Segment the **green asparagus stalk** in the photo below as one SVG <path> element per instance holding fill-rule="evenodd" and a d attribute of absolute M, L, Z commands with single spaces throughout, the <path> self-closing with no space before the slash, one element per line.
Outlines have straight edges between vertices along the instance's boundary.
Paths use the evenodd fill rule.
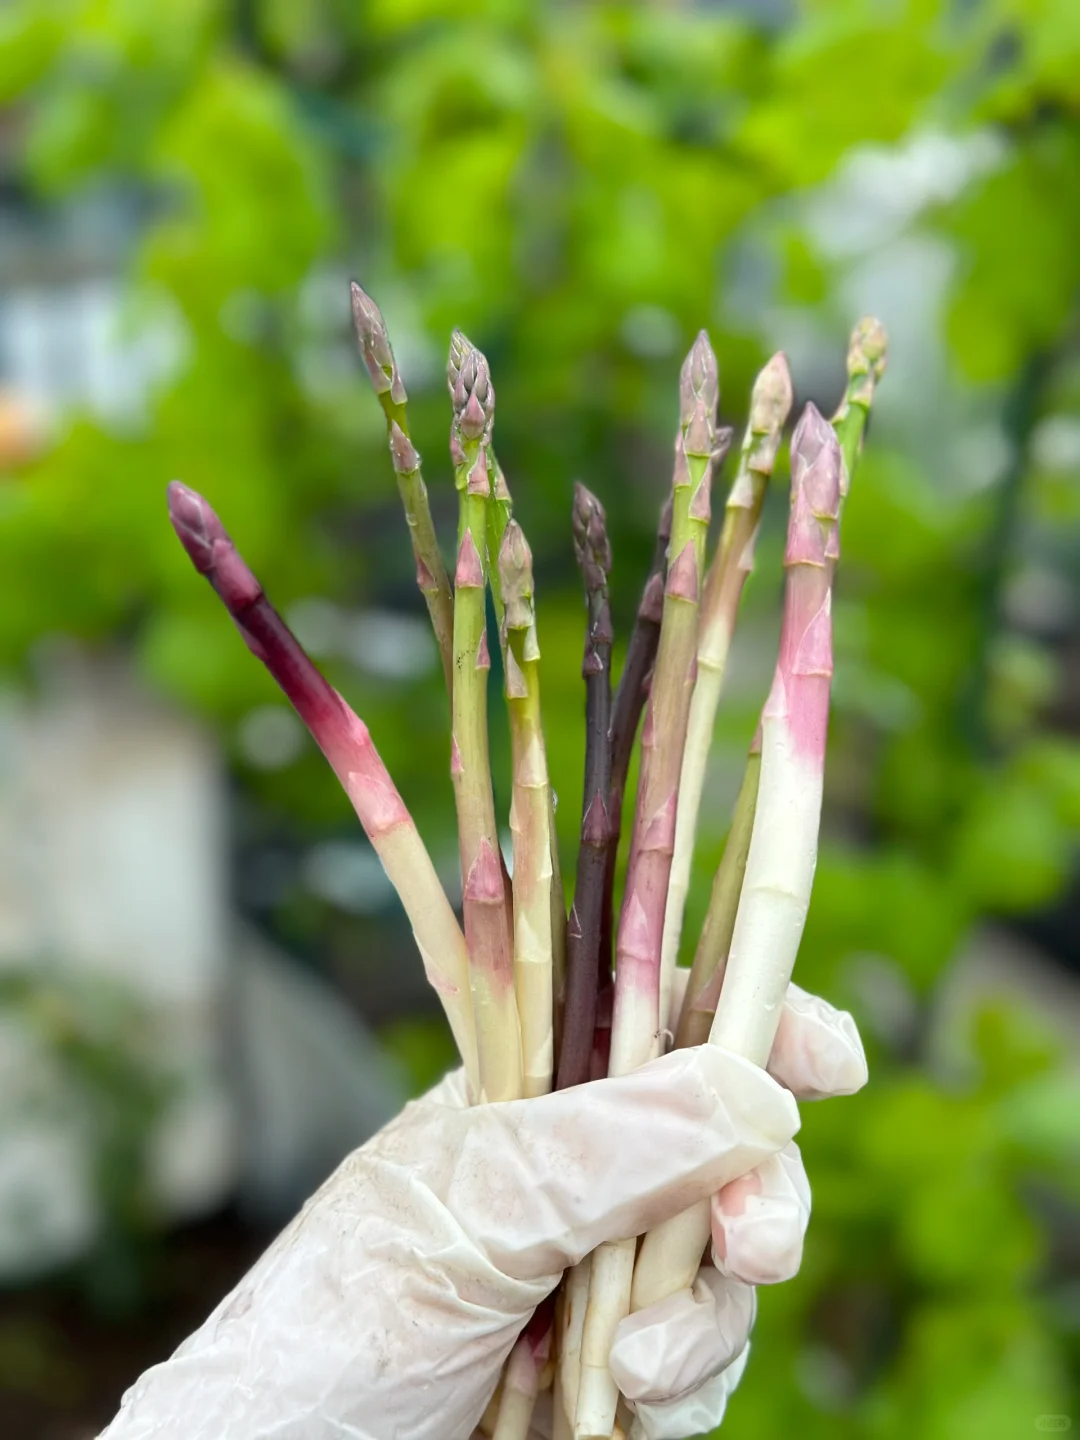
<path fill-rule="evenodd" d="M 553 1062 L 553 994 L 552 990 L 550 788 L 541 718 L 539 679 L 539 648 L 536 632 L 531 552 L 520 526 L 512 519 L 505 529 L 498 561 L 504 599 L 507 646 L 506 686 L 512 742 L 513 788 L 510 823 L 513 840 L 514 975 L 522 1038 L 524 1092 L 527 1097 L 546 1093 L 551 1089 Z"/>
<path fill-rule="evenodd" d="M 225 605 L 249 649 L 264 664 L 294 706 L 337 775 L 406 910 L 431 983 L 441 999 L 474 1095 L 480 1093 L 476 1035 L 469 993 L 469 964 L 463 935 L 412 818 L 376 750 L 366 726 L 319 672 L 269 601 L 211 507 L 200 495 L 176 481 L 168 487 L 169 514 L 174 529 L 199 573 L 205 576 Z"/>
<path fill-rule="evenodd" d="M 835 432 L 812 405 L 807 405 L 792 439 L 792 501 L 784 563 L 787 575 L 779 655 L 773 685 L 761 717 L 761 773 L 751 841 L 726 969 L 709 1040 L 766 1066 L 804 926 L 816 861 L 832 671 L 831 595 L 836 556 L 842 458 Z M 692 1282 L 709 1235 L 709 1208 L 707 1201 L 653 1230 L 643 1241 L 634 1278 L 632 1306 L 639 1310 Z"/>
<path fill-rule="evenodd" d="M 507 665 L 505 610 L 498 561 L 506 529 L 512 518 L 512 497 L 489 436 L 487 451 L 489 498 L 487 509 L 487 552 L 493 559 L 488 577 L 503 654 L 504 670 Z M 551 911 L 550 928 L 552 959 L 552 981 L 555 999 L 555 1027 L 558 1034 L 565 971 L 566 913 L 554 816 L 554 796 L 549 784 L 547 789 L 550 811 L 548 828 L 551 844 L 550 860 L 552 873 L 549 891 Z M 463 363 L 475 348 L 459 329 L 451 337 L 447 368 L 448 386 L 453 399 Z M 452 433 L 451 448 L 453 453 L 456 443 Z"/>
<path fill-rule="evenodd" d="M 618 930 L 616 981 L 609 1074 L 623 1075 L 658 1054 L 660 1039 L 660 965 L 665 903 L 672 859 L 682 757 L 695 674 L 697 624 L 713 465 L 722 455 L 730 435 L 718 436 L 715 418 L 719 395 L 718 368 L 705 331 L 699 335 L 684 365 L 680 385 L 680 421 L 673 486 L 672 541 L 655 675 L 643 730 L 641 769 L 627 883 Z M 590 1293 L 582 1344 L 582 1361 L 574 1440 L 611 1440 L 619 1394 L 607 1363 L 616 1327 L 629 1310 L 636 1243 L 631 1239 L 603 1245 L 593 1255 Z"/>
<path fill-rule="evenodd" d="M 604 510 L 598 499 L 580 483 L 575 488 L 572 518 L 575 554 L 584 582 L 588 614 L 582 671 L 586 684 L 586 757 L 581 833 L 574 898 L 568 928 L 566 996 L 558 1072 L 558 1089 L 582 1083 L 589 1078 L 594 1039 L 606 863 L 610 833 L 608 809 L 610 790 L 610 724 L 611 702 L 610 661 L 613 636 L 607 585 L 612 561 Z"/>
<path fill-rule="evenodd" d="M 700 612 L 697 657 L 698 673 L 690 710 L 679 792 L 674 854 L 664 926 L 661 991 L 661 1015 L 667 1014 L 671 983 L 678 955 L 691 871 L 695 835 L 708 758 L 730 645 L 744 584 L 752 568 L 754 547 L 765 495 L 792 400 L 792 386 L 786 358 L 780 352 L 772 357 L 755 382 L 737 474 L 729 492 L 720 542 L 705 583 Z"/>
<path fill-rule="evenodd" d="M 472 346 L 461 361 L 453 396 L 454 415 L 451 442 L 460 506 L 459 544 L 455 580 L 451 771 L 456 798 L 463 881 L 463 906 L 477 1038 L 482 1099 L 495 1101 L 520 1097 L 523 1092 L 521 1035 L 515 992 L 511 917 L 503 878 L 490 769 L 487 723 L 487 677 L 490 665 L 486 632 L 487 514 L 489 491 L 487 452 L 494 412 L 494 392 L 485 358 Z"/>
<path fill-rule="evenodd" d="M 715 875 L 706 918 L 695 955 L 675 1034 L 675 1046 L 679 1048 L 705 1043 L 708 1039 L 734 927 L 750 843 L 759 784 L 761 751 L 760 729 L 751 748 L 722 858 Z"/>
<path fill-rule="evenodd" d="M 354 280 L 351 285 L 352 312 L 360 351 L 386 419 L 389 448 L 409 530 L 417 571 L 417 582 L 427 605 L 442 663 L 448 694 L 452 694 L 453 674 L 453 593 L 439 547 L 422 475 L 420 457 L 409 437 L 406 391 L 389 340 L 383 316 L 373 299 Z"/>

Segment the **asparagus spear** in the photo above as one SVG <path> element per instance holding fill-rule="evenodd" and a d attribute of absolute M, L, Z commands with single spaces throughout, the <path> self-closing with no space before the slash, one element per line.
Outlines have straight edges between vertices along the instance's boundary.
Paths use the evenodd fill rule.
<path fill-rule="evenodd" d="M 695 957 L 675 1043 L 696 1044 L 706 1040 L 720 988 L 749 846 L 760 765 L 752 750 L 728 842 L 715 882 L 707 918 Z M 884 371 L 887 343 L 884 328 L 873 318 L 863 318 L 852 332 L 847 359 L 848 387 L 832 422 L 845 459 L 841 482 L 841 508 L 856 467 L 867 417 L 876 384 Z M 691 728 L 705 677 L 701 672 L 691 711 Z M 680 798 L 679 826 L 683 819 L 682 803 L 686 784 L 686 760 Z"/>
<path fill-rule="evenodd" d="M 766 1065 L 805 923 L 816 859 L 832 669 L 831 594 L 837 543 L 842 457 L 835 432 L 812 405 L 806 406 L 792 440 L 792 497 L 785 561 L 787 576 L 779 656 L 771 692 L 762 712 L 760 785 L 744 879 L 726 970 L 709 1039 L 762 1066 Z M 653 1230 L 642 1244 L 634 1279 L 632 1303 L 636 1310 L 692 1283 L 710 1230 L 707 1201 Z"/>
<path fill-rule="evenodd" d="M 373 299 L 354 280 L 350 286 L 353 318 L 360 351 L 386 419 L 389 448 L 404 508 L 417 568 L 417 582 L 427 605 L 442 662 L 448 694 L 452 693 L 453 669 L 453 594 L 437 540 L 421 470 L 421 459 L 409 437 L 406 391 L 389 340 L 383 316 Z"/>
<path fill-rule="evenodd" d="M 450 442 L 460 503 L 460 532 L 455 581 L 451 770 L 457 808 L 463 882 L 463 907 L 479 1058 L 481 1097 L 487 1100 L 517 1099 L 523 1091 L 521 1037 L 515 994 L 511 918 L 503 879 L 489 760 L 486 697 L 490 661 L 486 634 L 487 510 L 489 491 L 487 451 L 493 418 L 494 392 L 485 358 L 471 346 L 460 363 L 453 398 L 454 416 Z"/>
<path fill-rule="evenodd" d="M 476 1037 L 469 991 L 469 967 L 463 935 L 413 821 L 376 750 L 366 726 L 322 676 L 269 601 L 211 507 L 200 495 L 176 481 L 167 488 L 170 521 L 196 569 L 212 583 L 252 653 L 265 665 L 300 715 L 337 775 L 407 912 L 429 979 L 442 1001 L 474 1095 L 480 1093 Z"/>
<path fill-rule="evenodd" d="M 596 994 L 600 909 L 602 905 L 609 773 L 610 656 L 612 632 L 606 585 L 611 559 L 603 507 L 581 484 L 575 486 L 573 521 L 575 553 L 585 581 L 588 615 L 583 673 L 587 684 L 587 739 L 582 834 L 574 908 L 570 918 L 566 1004 L 557 1089 L 586 1081 L 592 1052 Z M 511 1353 L 499 1415 L 496 1440 L 524 1440 L 535 1395 L 533 1383 L 538 1349 L 550 1350 L 554 1312 L 541 1322 L 534 1317 Z M 523 670 L 521 636 L 533 622 L 530 572 L 527 609 L 523 606 L 517 623 L 522 562 L 512 560 L 513 547 L 525 545 L 515 521 L 506 530 L 500 562 L 513 670 Z M 576 1280 L 568 1292 L 567 1338 L 580 1335 L 588 1283 L 587 1260 L 574 1269 Z M 556 1413 L 560 1421 L 566 1418 L 564 1363 L 560 1362 Z M 518 901 L 519 861 L 515 843 L 515 920 L 521 913 Z M 519 988 L 523 1033 L 527 1033 L 528 1017 Z M 538 1340 L 540 1323 L 547 1324 L 546 1338 Z M 549 813 L 537 807 L 537 823 Z M 578 1353 L 571 1339 L 571 1364 Z"/>
<path fill-rule="evenodd" d="M 512 497 L 489 436 L 487 451 L 490 494 L 487 510 L 487 543 L 489 556 L 494 557 L 488 578 L 503 652 L 504 669 L 507 665 L 505 613 L 501 578 L 497 561 L 507 527 L 512 517 Z M 548 887 L 551 913 L 550 927 L 556 1034 L 559 1026 L 565 967 L 566 915 L 554 815 L 554 794 L 548 784 L 551 881 Z M 476 347 L 456 328 L 451 337 L 447 368 L 448 387 L 453 398 L 464 360 Z"/>
<path fill-rule="evenodd" d="M 668 549 L 670 545 L 673 501 L 670 495 L 661 512 L 652 562 L 639 605 L 620 679 L 613 699 L 611 717 L 611 771 L 609 805 L 609 833 L 605 863 L 605 884 L 599 957 L 601 988 L 612 984 L 613 892 L 625 786 L 635 738 L 648 695 L 648 683 L 654 666 L 660 635 Z"/>
<path fill-rule="evenodd" d="M 705 1043 L 708 1039 L 733 932 L 751 838 L 760 777 L 761 740 L 760 727 L 752 745 L 722 858 L 715 875 L 708 910 L 693 962 L 675 1035 L 675 1046 L 679 1048 Z"/>
<path fill-rule="evenodd" d="M 490 501 L 487 514 L 488 552 L 490 556 L 499 557 L 506 528 L 512 517 L 512 500 L 505 477 L 492 445 L 488 445 L 488 471 L 490 490 Z M 451 336 L 447 368 L 448 387 L 452 398 L 455 390 L 463 361 L 474 346 L 458 328 Z M 504 604 L 498 571 L 494 567 L 488 579 L 501 638 L 504 630 Z"/>
<path fill-rule="evenodd" d="M 671 864 L 682 755 L 695 676 L 695 655 L 700 581 L 709 516 L 709 493 L 714 462 L 730 432 L 718 437 L 714 421 L 719 389 L 716 361 L 705 333 L 701 332 L 684 365 L 681 380 L 681 425 L 676 447 L 670 565 L 664 593 L 662 623 L 654 679 L 643 730 L 641 770 L 627 884 L 618 932 L 616 996 L 613 1023 L 611 1074 L 624 1074 L 650 1057 L 659 1039 L 659 971 L 664 909 Z"/>
<path fill-rule="evenodd" d="M 715 424 L 719 387 L 717 363 L 706 335 L 702 330 L 684 363 L 680 384 L 680 432 L 676 443 L 671 551 L 654 679 L 642 737 L 642 761 L 626 891 L 618 931 L 615 996 L 609 1074 L 622 1075 L 653 1057 L 659 1050 L 660 961 L 664 911 L 673 850 L 679 779 L 695 668 L 697 621 L 713 465 L 725 448 Z M 575 1419 L 575 1440 L 611 1440 L 619 1394 L 607 1363 L 615 1330 L 629 1309 L 636 1244 L 632 1239 L 602 1245 L 593 1255 L 590 1294 L 583 1335 L 580 1386 Z"/>
<path fill-rule="evenodd" d="M 536 634 L 531 550 L 518 523 L 511 520 L 505 530 L 498 561 L 505 601 L 505 627 L 507 639 L 506 688 L 510 715 L 513 773 L 513 791 L 510 821 L 514 849 L 513 896 L 515 986 L 521 1026 L 525 1096 L 540 1095 L 551 1089 L 553 1062 L 553 993 L 552 989 L 550 787 L 541 718 L 539 683 L 539 648 Z"/>
<path fill-rule="evenodd" d="M 610 660 L 613 635 L 607 587 L 612 558 L 603 507 L 592 493 L 579 484 L 575 485 L 573 523 L 575 555 L 584 579 L 588 613 L 582 672 L 586 682 L 586 759 L 581 834 L 574 899 L 569 919 L 566 994 L 558 1075 L 559 1089 L 585 1082 L 589 1077 L 595 1026 L 605 873 L 610 827 L 608 809 L 610 790 L 610 721 L 611 703 Z"/>
<path fill-rule="evenodd" d="M 728 497 L 724 524 L 717 552 L 709 570 L 702 598 L 697 652 L 698 676 L 691 704 L 680 784 L 675 846 L 664 926 L 660 1013 L 665 1014 L 673 972 L 677 961 L 691 869 L 696 828 L 707 763 L 731 638 L 744 585 L 752 568 L 754 545 L 768 482 L 792 400 L 792 386 L 786 358 L 779 352 L 765 366 L 754 385 L 738 470 Z"/>

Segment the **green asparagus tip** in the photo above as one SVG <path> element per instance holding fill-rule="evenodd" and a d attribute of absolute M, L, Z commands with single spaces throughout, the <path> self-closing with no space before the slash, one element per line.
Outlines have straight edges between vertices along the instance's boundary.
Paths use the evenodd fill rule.
<path fill-rule="evenodd" d="M 355 280 L 350 283 L 351 303 L 355 330 L 361 353 L 376 393 L 381 397 L 388 393 L 394 405 L 403 406 L 407 400 L 407 394 L 390 345 L 383 315 L 375 302 Z"/>
<path fill-rule="evenodd" d="M 865 317 L 857 323 L 852 333 L 847 360 L 848 377 L 854 378 L 863 375 L 870 375 L 875 382 L 880 379 L 886 364 L 888 339 L 886 330 L 879 320 L 873 317 Z"/>
<path fill-rule="evenodd" d="M 506 528 L 500 548 L 498 566 L 505 612 L 505 624 L 508 630 L 528 630 L 534 622 L 534 596 L 532 554 L 521 526 L 514 520 L 510 520 Z"/>
<path fill-rule="evenodd" d="M 755 381 L 751 395 L 749 417 L 749 428 L 754 435 L 765 435 L 781 429 L 785 423 L 793 402 L 793 386 L 788 362 L 783 352 L 776 352 L 765 365 Z"/>
<path fill-rule="evenodd" d="M 705 410 L 710 417 L 714 417 L 719 401 L 719 373 L 717 360 L 706 332 L 703 328 L 699 333 L 684 362 L 680 377 L 680 423 L 685 430 L 693 420 L 699 401 L 703 402 Z"/>
<path fill-rule="evenodd" d="M 452 334 L 450 342 L 447 366 L 447 380 L 449 390 L 452 398 L 456 387 L 462 363 L 467 352 L 473 348 L 460 329 L 455 328 Z"/>

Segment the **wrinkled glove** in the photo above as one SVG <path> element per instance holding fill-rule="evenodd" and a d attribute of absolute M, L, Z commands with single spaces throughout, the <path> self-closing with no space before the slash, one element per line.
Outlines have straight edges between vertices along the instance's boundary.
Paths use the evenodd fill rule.
<path fill-rule="evenodd" d="M 788 1144 L 800 1124 L 793 1095 L 844 1093 L 864 1083 L 866 1066 L 852 1021 L 793 988 L 767 1073 L 712 1045 L 675 1052 L 623 1078 L 603 1080 L 545 1097 L 467 1109 L 461 1075 L 450 1076 L 347 1159 L 197 1332 L 135 1383 L 101 1440 L 343 1440 L 469 1440 L 515 1339 L 537 1304 L 558 1284 L 562 1271 L 605 1241 L 637 1234 L 712 1195 L 714 1249 L 721 1268 L 686 1292 L 623 1321 L 612 1356 L 613 1367 L 649 1436 L 695 1433 L 697 1410 L 742 1364 L 754 1304 L 744 1281 L 777 1278 L 775 1252 L 796 1265 L 809 1201 L 797 1151 Z"/>

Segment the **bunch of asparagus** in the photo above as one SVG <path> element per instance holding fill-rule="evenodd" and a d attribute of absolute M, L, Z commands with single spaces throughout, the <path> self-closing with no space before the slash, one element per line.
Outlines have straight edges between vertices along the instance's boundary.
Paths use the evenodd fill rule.
<path fill-rule="evenodd" d="M 617 688 L 612 686 L 611 554 L 603 505 L 583 484 L 574 486 L 571 531 L 587 604 L 584 655 L 586 750 L 581 826 L 572 907 L 565 907 L 543 730 L 532 557 L 492 443 L 495 395 L 486 358 L 458 331 L 451 338 L 447 374 L 452 407 L 450 449 L 460 506 L 453 579 L 443 561 L 409 424 L 406 391 L 377 304 L 354 283 L 351 304 L 360 351 L 385 415 L 389 450 L 412 542 L 418 584 L 430 613 L 451 706 L 450 769 L 456 803 L 463 884 L 463 931 L 414 824 L 361 719 L 322 676 L 272 606 L 206 500 L 178 482 L 168 488 L 171 521 L 197 569 L 210 580 L 248 645 L 280 684 L 336 772 L 405 907 L 429 980 L 441 998 L 476 1104 L 526 1098 L 608 1074 L 623 1074 L 674 1046 L 714 1042 L 765 1065 L 800 941 L 815 867 L 832 665 L 831 604 L 841 513 L 886 352 L 881 324 L 863 319 L 851 335 L 845 394 L 831 424 L 808 404 L 793 431 L 782 634 L 772 688 L 764 704 L 681 1007 L 671 1004 L 706 764 L 728 653 L 769 482 L 794 397 L 786 359 L 777 353 L 758 376 L 716 552 L 707 564 L 711 485 L 732 441 L 732 430 L 718 426 L 718 362 L 703 330 L 682 366 L 673 480 Z M 540 1388 L 554 1384 L 555 1440 L 614 1440 L 633 1426 L 607 1365 L 615 1330 L 622 1317 L 691 1283 L 709 1235 L 707 1205 L 638 1238 L 612 1242 L 575 1267 L 519 1338 L 484 1424 L 497 1440 L 524 1440 Z M 488 748 L 488 592 L 497 622 L 512 743 L 512 878 L 502 860 Z M 613 896 L 625 784 L 640 725 L 640 771 L 624 891 L 616 922 Z"/>

